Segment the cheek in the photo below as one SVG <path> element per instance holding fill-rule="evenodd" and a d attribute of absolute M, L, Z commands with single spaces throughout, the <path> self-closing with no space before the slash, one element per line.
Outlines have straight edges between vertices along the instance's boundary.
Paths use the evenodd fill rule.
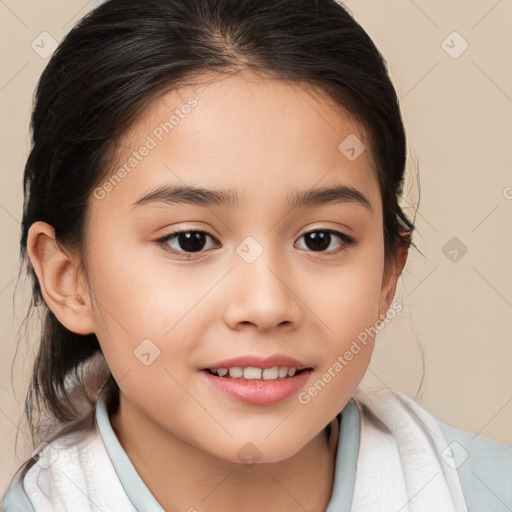
<path fill-rule="evenodd" d="M 356 336 L 362 330 L 375 322 L 377 318 L 382 285 L 383 267 L 383 259 L 380 247 L 371 246 L 367 243 L 368 247 L 354 252 L 340 266 L 321 269 L 315 277 L 307 274 L 303 286 L 309 304 L 314 304 L 314 311 L 330 330 L 330 334 L 341 341 Z"/>
<path fill-rule="evenodd" d="M 320 382 L 311 391 L 311 398 L 320 395 L 315 401 L 315 407 L 329 407 L 329 403 L 339 403 L 348 398 L 359 383 L 368 366 L 373 349 L 376 331 L 374 329 L 378 316 L 378 310 L 382 284 L 383 263 L 382 248 L 376 241 L 356 252 L 346 260 L 346 265 L 332 270 L 324 277 L 320 287 L 315 288 L 316 292 L 308 295 L 311 304 L 316 304 L 317 315 L 321 319 L 323 344 L 325 355 L 319 373 Z"/>
<path fill-rule="evenodd" d="M 316 379 L 298 396 L 298 401 L 311 416 L 319 418 L 317 425 L 318 429 L 326 416 L 331 417 L 338 413 L 350 398 L 361 381 L 368 367 L 374 346 L 374 339 L 376 332 L 373 328 L 377 319 L 382 277 L 379 264 L 355 266 L 345 272 L 340 272 L 335 276 L 330 276 L 329 285 L 322 294 L 317 294 L 316 301 L 321 321 L 317 325 L 322 332 L 316 332 L 316 337 L 322 339 L 322 361 L 316 372 Z"/>
<path fill-rule="evenodd" d="M 165 255 L 156 259 L 153 252 L 149 256 L 147 249 L 124 251 L 116 250 L 113 243 L 108 246 L 98 246 L 94 253 L 102 257 L 91 257 L 91 272 L 95 301 L 95 316 L 96 334 L 107 362 L 116 380 L 129 373 L 129 378 L 123 382 L 125 387 L 129 381 L 150 383 L 152 379 L 168 378 L 163 368 L 171 369 L 182 380 L 182 375 L 186 374 L 190 356 L 202 336 L 202 326 L 197 323 L 198 315 L 204 316 L 206 306 L 209 302 L 208 292 L 219 279 L 217 272 L 206 274 L 186 269 L 182 266 L 165 261 Z M 175 361 L 181 361 L 179 366 Z"/>
<path fill-rule="evenodd" d="M 161 258 L 155 258 L 155 248 L 149 247 L 138 249 L 131 248 L 126 252 L 117 251 L 113 248 L 101 247 L 96 251 L 102 258 L 93 258 L 94 292 L 99 305 L 98 312 L 105 323 L 114 324 L 137 337 L 153 337 L 161 338 L 172 329 L 189 312 L 193 310 L 217 276 L 210 276 L 209 280 L 198 279 L 197 273 L 175 263 L 167 264 L 164 254 Z"/>

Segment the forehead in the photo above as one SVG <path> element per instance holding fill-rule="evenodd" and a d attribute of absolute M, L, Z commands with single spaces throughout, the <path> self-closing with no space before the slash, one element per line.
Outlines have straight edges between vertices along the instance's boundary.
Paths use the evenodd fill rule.
<path fill-rule="evenodd" d="M 145 192 L 166 184 L 232 190 L 238 198 L 238 207 L 246 201 L 269 202 L 290 197 L 289 190 L 299 190 L 343 184 L 358 189 L 377 207 L 380 199 L 369 140 L 364 129 L 345 110 L 335 103 L 322 91 L 304 85 L 245 72 L 231 75 L 208 74 L 197 76 L 194 82 L 167 92 L 152 102 L 123 136 L 110 172 L 111 177 L 107 203 L 118 210 L 127 211 Z"/>

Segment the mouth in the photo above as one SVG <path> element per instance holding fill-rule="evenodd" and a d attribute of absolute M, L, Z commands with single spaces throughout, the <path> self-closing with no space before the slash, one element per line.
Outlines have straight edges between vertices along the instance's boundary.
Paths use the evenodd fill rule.
<path fill-rule="evenodd" d="M 209 387 L 216 392 L 221 392 L 221 396 L 225 396 L 234 401 L 254 405 L 267 406 L 281 402 L 296 395 L 306 384 L 313 369 L 311 368 L 281 367 L 280 366 L 268 368 L 251 367 L 207 368 L 201 370 L 200 374 Z"/>
<path fill-rule="evenodd" d="M 307 369 L 312 369 L 311 366 L 293 357 L 282 354 L 274 354 L 266 356 L 248 354 L 248 355 L 241 356 L 214 362 L 203 368 L 203 370 L 220 377 L 231 378 L 240 378 L 260 380 L 275 380 L 293 376 Z"/>
<path fill-rule="evenodd" d="M 277 366 L 270 368 L 249 367 L 207 368 L 202 370 L 213 376 L 228 379 L 255 380 L 260 381 L 279 381 L 293 377 L 307 371 L 312 370 L 312 368 L 303 368 L 299 369 L 295 367 L 279 367 Z"/>

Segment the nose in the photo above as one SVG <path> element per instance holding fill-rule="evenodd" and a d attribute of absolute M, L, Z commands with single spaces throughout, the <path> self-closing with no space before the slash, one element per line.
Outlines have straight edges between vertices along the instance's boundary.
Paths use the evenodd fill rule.
<path fill-rule="evenodd" d="M 243 251 L 234 255 L 234 267 L 230 273 L 230 291 L 226 294 L 227 298 L 223 314 L 226 324 L 232 329 L 238 330 L 244 326 L 251 326 L 261 331 L 269 331 L 275 328 L 284 329 L 293 329 L 297 327 L 302 317 L 301 302 L 299 298 L 301 292 L 297 288 L 297 280 L 294 281 L 293 270 L 283 257 L 275 251 L 265 250 L 252 262 L 250 258 L 246 258 Z"/>

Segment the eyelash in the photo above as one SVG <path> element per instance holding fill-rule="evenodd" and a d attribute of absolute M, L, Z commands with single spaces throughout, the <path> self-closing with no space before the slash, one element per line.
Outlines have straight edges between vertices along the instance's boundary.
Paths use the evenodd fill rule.
<path fill-rule="evenodd" d="M 172 239 L 183 233 L 201 233 L 206 235 L 216 241 L 215 237 L 209 233 L 202 230 L 187 229 L 183 230 L 174 231 L 154 241 L 167 252 L 177 255 L 186 259 L 193 258 L 205 251 L 191 252 L 180 252 L 169 248 L 167 242 Z M 314 229 L 303 234 L 300 238 L 304 237 L 306 235 L 316 232 L 322 232 L 331 234 L 339 238 L 343 243 L 342 247 L 333 251 L 309 251 L 315 254 L 327 254 L 331 255 L 336 254 L 345 250 L 356 243 L 356 240 L 343 232 L 331 229 L 325 229 L 317 228 L 319 229 Z"/>

